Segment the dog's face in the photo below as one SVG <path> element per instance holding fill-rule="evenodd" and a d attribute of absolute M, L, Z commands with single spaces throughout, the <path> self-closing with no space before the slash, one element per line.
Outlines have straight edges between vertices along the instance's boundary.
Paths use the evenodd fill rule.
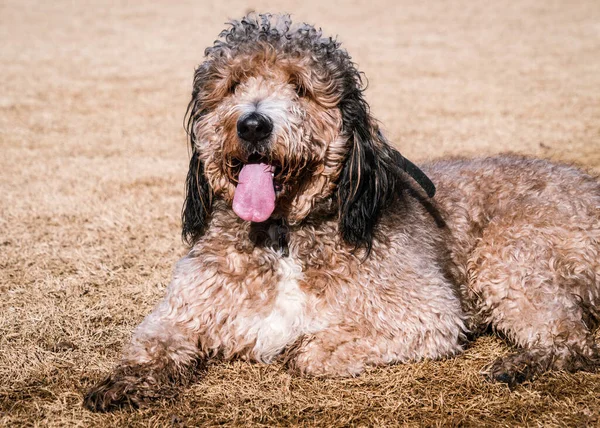
<path fill-rule="evenodd" d="M 320 201 L 328 201 L 338 205 L 340 230 L 345 241 L 370 248 L 373 228 L 381 211 L 393 197 L 399 177 L 397 161 L 404 159 L 384 141 L 369 113 L 368 105 L 363 98 L 361 77 L 348 55 L 334 39 L 321 37 L 321 32 L 306 24 L 293 26 L 288 16 L 251 15 L 234 22 L 205 53 L 206 59 L 195 72 L 192 99 L 188 108 L 188 127 L 193 153 L 188 174 L 186 202 L 183 212 L 183 234 L 191 243 L 200 237 L 208 223 L 213 198 L 223 199 L 241 219 L 260 223 L 270 218 L 284 218 L 290 225 L 299 224 Z"/>
<path fill-rule="evenodd" d="M 243 220 L 262 222 L 271 217 L 284 217 L 292 224 L 304 219 L 315 203 L 330 196 L 334 190 L 347 152 L 347 136 L 343 135 L 341 114 L 338 105 L 342 89 L 334 78 L 323 73 L 318 83 L 306 70 L 316 71 L 315 64 L 308 57 L 297 58 L 267 43 L 256 42 L 227 60 L 214 59 L 203 65 L 211 76 L 210 81 L 204 80 L 199 102 L 204 106 L 204 113 L 197 117 L 192 128 L 196 148 L 204 165 L 204 173 L 215 195 L 224 198 Z"/>

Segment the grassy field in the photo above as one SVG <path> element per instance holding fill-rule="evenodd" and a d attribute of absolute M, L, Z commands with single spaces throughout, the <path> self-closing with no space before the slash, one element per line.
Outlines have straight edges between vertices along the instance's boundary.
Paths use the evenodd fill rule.
<path fill-rule="evenodd" d="M 600 374 L 550 374 L 510 391 L 505 385 L 486 383 L 478 372 L 509 348 L 498 339 L 483 336 L 458 358 L 375 369 L 356 379 L 323 381 L 293 377 L 277 365 L 262 366 L 239 362 L 212 365 L 203 379 L 183 392 L 176 402 L 157 402 L 141 410 L 94 415 L 82 408 L 82 392 L 112 368 L 134 327 L 163 294 L 175 261 L 186 252 L 180 238 L 180 213 L 188 156 L 182 121 L 190 93 L 193 70 L 228 18 L 239 18 L 249 10 L 291 12 L 294 17 L 322 27 L 327 34 L 337 35 L 369 79 L 367 98 L 391 141 L 409 158 L 418 162 L 442 156 L 486 154 L 511 151 L 578 163 L 600 173 L 600 4 L 599 0 L 494 2 L 452 1 L 444 2 L 380 1 L 326 2 L 317 0 L 192 2 L 89 2 L 5 0 L 0 5 L 0 311 L 0 425 L 28 426 L 303 425 L 383 425 L 551 426 L 600 425 Z"/>

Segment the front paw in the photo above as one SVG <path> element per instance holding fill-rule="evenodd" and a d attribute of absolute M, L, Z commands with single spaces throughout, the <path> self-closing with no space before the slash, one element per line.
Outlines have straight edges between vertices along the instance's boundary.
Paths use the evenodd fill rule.
<path fill-rule="evenodd" d="M 304 338 L 293 347 L 289 349 L 284 361 L 288 369 L 292 372 L 311 377 L 327 377 L 338 378 L 355 377 L 361 374 L 366 368 L 368 359 L 372 354 L 370 346 L 359 341 L 348 341 L 339 345 L 336 343 L 330 344 L 325 342 L 320 338 Z"/>
<path fill-rule="evenodd" d="M 151 398 L 153 389 L 147 379 L 142 378 L 117 372 L 114 372 L 88 391 L 84 398 L 84 406 L 91 411 L 100 412 L 107 412 L 119 409 L 125 407 L 138 408 L 145 401 Z"/>

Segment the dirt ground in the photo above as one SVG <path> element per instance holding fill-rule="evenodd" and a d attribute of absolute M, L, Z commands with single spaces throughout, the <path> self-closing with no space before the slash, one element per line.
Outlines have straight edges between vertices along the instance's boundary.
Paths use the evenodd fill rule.
<path fill-rule="evenodd" d="M 411 159 L 418 162 L 441 156 L 487 154 L 511 151 L 578 163 L 600 173 L 600 4 L 599 0 L 493 2 L 457 1 L 431 2 L 392 0 L 338 3 L 315 0 L 194 2 L 52 1 L 3 0 L 0 4 L 0 296 L 0 425 L 29 426 L 63 426 L 326 425 L 600 426 L 600 374 L 550 374 L 510 391 L 506 386 L 485 382 L 479 373 L 486 364 L 510 349 L 501 340 L 483 336 L 458 358 L 375 369 L 356 379 L 323 381 L 293 377 L 277 365 L 263 366 L 237 362 L 211 366 L 203 380 L 184 391 L 176 402 L 157 402 L 141 410 L 97 415 L 82 409 L 82 392 L 112 368 L 132 330 L 164 292 L 176 260 L 186 252 L 180 238 L 180 213 L 188 156 L 182 122 L 191 88 L 193 70 L 228 18 L 238 18 L 249 10 L 289 12 L 339 38 L 369 79 L 368 100 L 391 140 Z"/>

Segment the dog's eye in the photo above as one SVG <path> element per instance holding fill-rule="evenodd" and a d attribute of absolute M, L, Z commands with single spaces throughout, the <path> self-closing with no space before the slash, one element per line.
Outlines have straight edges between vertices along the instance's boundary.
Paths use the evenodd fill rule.
<path fill-rule="evenodd" d="M 238 81 L 231 81 L 228 88 L 228 92 L 231 94 L 234 94 L 237 87 L 238 87 L 239 83 Z"/>
<path fill-rule="evenodd" d="M 306 88 L 302 85 L 298 83 L 294 82 L 292 84 L 294 87 L 295 91 L 299 97 L 302 97 L 306 96 Z"/>

